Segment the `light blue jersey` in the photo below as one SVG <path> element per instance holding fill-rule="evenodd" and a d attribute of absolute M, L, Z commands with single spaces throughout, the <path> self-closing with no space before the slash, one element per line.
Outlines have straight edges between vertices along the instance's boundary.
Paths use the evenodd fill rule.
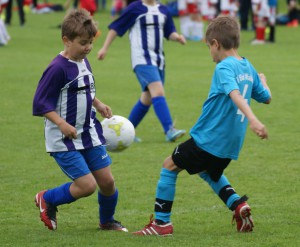
<path fill-rule="evenodd" d="M 239 60 L 234 57 L 228 57 L 216 65 L 208 98 L 203 105 L 202 113 L 195 125 L 190 129 L 190 134 L 200 148 L 218 157 L 223 158 L 237 159 L 243 143 L 248 122 L 244 115 L 237 107 L 231 99 L 229 95 L 231 91 L 238 89 L 249 105 L 252 98 L 259 102 L 266 102 L 270 97 L 269 91 L 264 88 L 256 71 L 249 61 L 245 58 Z"/>

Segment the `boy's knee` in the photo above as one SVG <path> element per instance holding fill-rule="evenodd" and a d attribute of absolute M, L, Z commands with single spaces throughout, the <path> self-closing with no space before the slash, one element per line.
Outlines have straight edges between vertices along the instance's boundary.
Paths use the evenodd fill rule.
<path fill-rule="evenodd" d="M 86 197 L 87 196 L 88 196 L 92 194 L 96 191 L 97 187 L 97 186 L 96 182 L 92 181 L 88 183 L 84 186 L 84 188 L 83 189 Z"/>
<path fill-rule="evenodd" d="M 115 183 L 113 178 L 108 178 L 103 180 L 102 180 L 99 185 L 101 191 L 105 191 L 109 190 L 114 189 Z"/>

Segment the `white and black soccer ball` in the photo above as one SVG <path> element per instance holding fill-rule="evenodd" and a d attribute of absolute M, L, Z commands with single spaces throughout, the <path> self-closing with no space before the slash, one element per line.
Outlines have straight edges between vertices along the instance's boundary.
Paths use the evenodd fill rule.
<path fill-rule="evenodd" d="M 114 116 L 110 118 L 106 118 L 101 122 L 103 130 L 103 134 L 106 140 L 106 147 L 108 151 L 113 152 L 120 152 L 124 150 L 130 146 L 134 140 L 135 134 L 135 129 L 132 123 L 126 118 L 118 115 L 114 115 Z"/>

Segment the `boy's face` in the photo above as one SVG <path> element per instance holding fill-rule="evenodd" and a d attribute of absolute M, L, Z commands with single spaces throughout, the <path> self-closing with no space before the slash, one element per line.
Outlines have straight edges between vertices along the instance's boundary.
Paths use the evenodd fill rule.
<path fill-rule="evenodd" d="M 65 45 L 65 51 L 69 56 L 69 58 L 75 61 L 81 61 L 89 54 L 93 47 L 93 42 L 94 38 L 82 37 L 77 36 L 74 40 L 70 41 L 67 37 L 63 37 L 63 41 Z"/>
<path fill-rule="evenodd" d="M 220 46 L 220 45 L 217 40 L 213 39 L 210 44 L 208 41 L 207 44 L 207 45 L 210 51 L 210 53 L 212 58 L 215 63 L 219 63 L 221 61 Z"/>

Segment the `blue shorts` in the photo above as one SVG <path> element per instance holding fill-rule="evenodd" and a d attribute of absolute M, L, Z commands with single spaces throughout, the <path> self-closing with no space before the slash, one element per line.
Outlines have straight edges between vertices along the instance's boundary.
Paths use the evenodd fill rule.
<path fill-rule="evenodd" d="M 97 146 L 92 148 L 81 150 L 73 151 L 59 152 L 55 152 L 51 153 L 63 172 L 71 179 L 74 180 L 78 178 L 88 174 L 92 172 L 108 166 L 112 163 L 111 159 L 106 150 L 105 146 Z"/>
<path fill-rule="evenodd" d="M 148 90 L 148 88 L 147 88 L 150 83 L 160 81 L 164 84 L 165 76 L 164 70 L 160 70 L 158 67 L 149 65 L 137 65 L 134 69 L 135 75 L 136 73 L 137 78 L 140 83 L 143 92 Z"/>

